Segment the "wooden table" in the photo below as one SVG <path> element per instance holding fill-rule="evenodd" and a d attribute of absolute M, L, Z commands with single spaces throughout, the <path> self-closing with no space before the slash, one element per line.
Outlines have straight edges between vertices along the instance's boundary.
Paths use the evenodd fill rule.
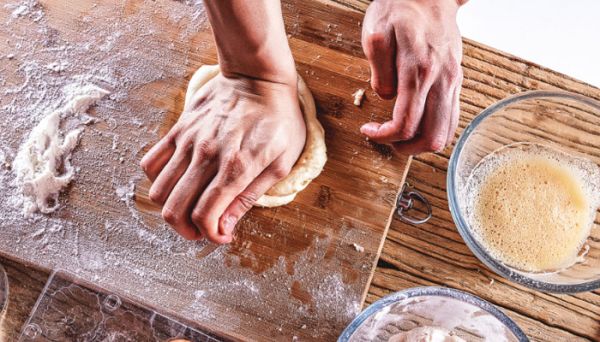
<path fill-rule="evenodd" d="M 446 173 L 452 146 L 441 153 L 420 155 L 413 158 L 406 180 L 429 200 L 433 207 L 433 218 L 425 224 L 417 226 L 406 224 L 395 217 L 388 234 L 369 292 L 366 303 L 370 303 L 387 294 L 410 287 L 436 285 L 451 287 L 472 293 L 502 308 L 524 331 L 533 341 L 600 341 L 600 290 L 572 295 L 547 294 L 532 290 L 508 281 L 491 271 L 474 256 L 459 235 L 448 208 L 446 189 Z M 457 136 L 477 114 L 491 104 L 512 94 L 535 89 L 554 90 L 561 89 L 600 99 L 600 90 L 571 78 L 471 41 L 464 39 L 464 57 L 463 61 L 464 79 L 461 97 L 461 119 Z"/>
<path fill-rule="evenodd" d="M 461 239 L 449 214 L 445 190 L 446 169 L 451 148 L 439 154 L 427 154 L 413 158 L 407 181 L 428 198 L 433 205 L 433 217 L 428 223 L 418 226 L 408 225 L 395 218 L 390 229 L 366 299 L 367 305 L 386 294 L 414 286 L 440 285 L 461 289 L 475 294 L 499 306 L 520 325 L 531 339 L 537 341 L 558 341 L 569 340 L 600 341 L 600 291 L 571 295 L 556 295 L 540 293 L 509 282 L 490 271 L 473 255 Z M 600 99 L 600 90 L 570 78 L 470 41 L 465 40 L 465 56 L 463 62 L 465 77 L 461 99 L 461 129 L 486 106 L 508 95 L 531 89 L 564 89 Z M 0 259 L 7 271 L 10 281 L 10 302 L 5 323 L 8 341 L 14 341 L 50 275 L 50 271 L 31 268 L 6 259 Z M 369 2 L 356 0 L 339 0 L 336 5 L 348 7 L 355 11 L 363 11 Z"/>

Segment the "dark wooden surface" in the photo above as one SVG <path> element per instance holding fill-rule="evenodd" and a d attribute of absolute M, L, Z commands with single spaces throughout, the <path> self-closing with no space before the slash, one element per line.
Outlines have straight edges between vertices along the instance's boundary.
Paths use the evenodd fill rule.
<path fill-rule="evenodd" d="M 416 286 L 440 285 L 459 289 L 475 294 L 502 308 L 525 332 L 534 341 L 600 341 L 600 290 L 572 295 L 562 295 L 541 293 L 510 282 L 492 272 L 473 255 L 460 236 L 449 212 L 446 191 L 446 172 L 452 147 L 440 153 L 419 155 L 412 159 L 407 180 L 433 204 L 433 218 L 427 223 L 416 227 L 394 218 L 367 297 L 367 305 L 389 293 Z M 528 90 L 540 89 L 551 90 L 561 89 L 586 95 L 600 100 L 600 90 L 568 77 L 471 41 L 465 39 L 463 67 L 465 77 L 461 97 L 461 119 L 458 135 L 478 113 L 491 104 L 512 94 Z"/>
<path fill-rule="evenodd" d="M 558 295 L 536 292 L 506 281 L 492 272 L 479 262 L 462 241 L 450 216 L 446 199 L 445 186 L 447 164 L 451 148 L 441 153 L 418 156 L 413 160 L 407 180 L 431 201 L 434 208 L 432 221 L 420 226 L 413 226 L 394 219 L 388 234 L 367 296 L 366 305 L 389 293 L 415 286 L 440 285 L 461 289 L 482 297 L 500 307 L 519 324 L 533 341 L 600 341 L 600 291 L 571 295 Z M 466 40 L 463 64 L 465 78 L 461 100 L 461 129 L 485 107 L 507 95 L 530 89 L 564 89 L 600 99 L 600 90 L 573 79 L 473 42 Z M 4 323 L 10 342 L 20 329 L 42 289 L 49 273 L 45 271 L 31 269 L 3 258 L 0 262 L 4 265 L 10 278 L 11 294 L 8 314 Z M 337 2 L 336 7 L 350 6 L 353 12 L 363 12 L 368 2 L 347 0 Z M 296 49 L 319 49 L 319 45 L 305 45 L 292 37 L 292 46 Z M 323 70 L 342 68 L 344 64 L 328 62 L 322 65 Z M 347 49 L 346 43 L 356 46 L 357 42 L 347 42 L 338 46 L 339 50 Z M 372 93 L 368 92 L 368 102 L 372 97 Z"/>
<path fill-rule="evenodd" d="M 306 262 L 311 269 L 311 274 L 297 276 L 290 289 L 271 287 L 272 292 L 289 291 L 289 302 L 300 302 L 299 308 L 289 309 L 289 303 L 273 303 L 263 310 L 239 303 L 235 297 L 217 305 L 210 301 L 205 303 L 211 310 L 224 311 L 223 307 L 239 306 L 239 314 L 230 311 L 231 319 L 248 320 L 249 311 L 255 323 L 245 325 L 241 331 L 223 331 L 235 337 L 258 337 L 268 329 L 270 338 L 333 339 L 348 323 L 347 308 L 363 302 L 391 217 L 399 189 L 404 179 L 410 156 L 397 156 L 393 158 L 389 148 L 368 142 L 359 132 L 360 125 L 371 120 L 383 120 L 392 103 L 379 99 L 371 92 L 369 98 L 360 107 L 354 106 L 352 94 L 358 89 L 368 87 L 369 71 L 360 43 L 360 23 L 363 15 L 355 10 L 328 3 L 312 1 L 282 1 L 282 7 L 290 44 L 298 70 L 312 92 L 316 102 L 319 120 L 324 125 L 328 159 L 322 174 L 316 179 L 288 205 L 274 209 L 254 208 L 236 228 L 236 237 L 228 250 L 228 259 L 240 258 L 241 265 L 227 263 L 229 273 L 249 269 L 258 274 L 263 274 L 284 259 L 290 276 L 294 275 L 296 266 Z M 345 289 L 333 288 L 328 296 L 337 297 L 336 291 L 345 294 L 335 303 L 336 317 L 329 317 L 321 307 L 320 301 L 328 302 L 329 298 L 319 298 L 313 294 L 323 287 L 327 278 L 342 279 Z M 140 211 L 151 214 L 145 217 L 151 225 L 158 225 L 163 219 L 155 214 L 161 210 L 152 204 L 148 197 L 149 181 L 144 181 L 137 187 L 136 200 Z M 194 57 L 194 65 L 216 63 L 216 51 L 209 31 L 198 33 L 196 38 L 206 44 Z M 159 132 L 164 133 L 176 122 L 182 108 L 171 108 Z M 321 252 L 313 248 L 317 241 L 327 241 L 328 246 L 323 256 L 314 258 Z M 281 325 L 278 321 L 273 321 L 272 317 L 288 320 L 290 324 Z M 199 272 L 210 273 L 210 266 Z M 310 318 L 300 312 L 311 311 Z M 355 250 L 354 243 L 365 250 Z"/>
<path fill-rule="evenodd" d="M 26 265 L 0 256 L 0 263 L 6 271 L 9 283 L 8 290 L 9 295 L 6 314 L 3 321 L 0 322 L 1 326 L 0 331 L 5 330 L 4 341 L 0 335 L 0 342 L 9 342 L 16 341 L 20 333 L 22 327 L 27 320 L 50 275 L 50 271 Z"/>

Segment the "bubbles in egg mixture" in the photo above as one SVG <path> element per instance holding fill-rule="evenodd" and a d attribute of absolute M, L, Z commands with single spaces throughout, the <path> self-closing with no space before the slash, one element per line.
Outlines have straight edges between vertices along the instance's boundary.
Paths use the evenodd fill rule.
<path fill-rule="evenodd" d="M 552 272 L 570 267 L 583 257 L 586 241 L 589 237 L 600 202 L 600 168 L 589 160 L 578 158 L 544 145 L 524 143 L 518 143 L 503 147 L 482 159 L 472 172 L 467 185 L 467 219 L 477 239 L 494 258 L 511 267 L 528 272 Z"/>

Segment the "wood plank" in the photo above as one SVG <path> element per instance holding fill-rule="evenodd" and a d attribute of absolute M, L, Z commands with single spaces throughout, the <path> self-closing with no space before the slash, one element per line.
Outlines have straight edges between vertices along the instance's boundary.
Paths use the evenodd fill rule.
<path fill-rule="evenodd" d="M 298 70 L 314 94 L 326 135 L 329 159 L 323 173 L 288 206 L 274 209 L 253 209 L 238 228 L 234 242 L 200 258 L 208 244 L 184 241 L 168 228 L 145 195 L 148 187 L 137 164 L 143 154 L 175 121 L 182 109 L 186 82 L 199 65 L 216 62 L 216 52 L 202 4 L 169 0 L 79 1 L 74 3 L 46 0 L 24 10 L 9 6 L 0 8 L 0 14 L 11 21 L 0 28 L 0 47 L 11 54 L 0 85 L 6 96 L 0 98 L 1 115 L 13 119 L 0 123 L 8 165 L 28 131 L 45 113 L 43 108 L 55 108 L 64 96 L 60 89 L 77 78 L 109 88 L 113 93 L 92 111 L 98 122 L 87 127 L 73 160 L 79 171 L 67 194 L 59 199 L 69 204 L 48 217 L 23 218 L 15 201 L 1 201 L 0 208 L 7 212 L 1 225 L 0 251 L 16 258 L 49 268 L 60 268 L 113 293 L 233 339 L 333 339 L 349 323 L 364 300 L 409 158 L 392 156 L 390 149 L 367 142 L 359 132 L 360 124 L 372 120 L 382 120 L 390 115 L 392 102 L 379 100 L 371 91 L 360 108 L 352 105 L 352 94 L 359 88 L 368 88 L 369 70 L 360 46 L 360 11 L 324 1 L 283 1 L 284 16 Z M 55 72 L 45 66 L 53 62 L 65 62 L 64 70 Z M 4 182 L 13 179 L 9 166 L 1 175 Z M 136 185 L 136 202 L 127 194 Z M 364 248 L 363 253 L 353 247 L 354 242 Z"/>
<path fill-rule="evenodd" d="M 415 228 L 395 220 L 388 238 L 367 298 L 369 303 L 384 295 L 397 290 L 418 285 L 447 285 L 472 292 L 502 307 L 524 330 L 534 341 L 579 340 L 600 340 L 597 314 L 600 300 L 600 291 L 567 296 L 563 295 L 541 294 L 506 282 L 485 268 L 470 252 L 458 234 L 447 209 L 445 193 L 445 173 L 450 149 L 438 154 L 419 157 L 408 180 L 429 198 L 434 206 L 434 219 L 428 224 Z M 474 115 L 490 104 L 510 94 L 529 89 L 564 89 L 585 94 L 595 98 L 600 98 L 598 91 L 581 82 L 465 39 L 465 57 L 463 64 L 466 80 L 462 100 L 461 128 L 465 127 Z M 305 65 L 319 64 L 319 70 L 339 72 L 342 66 L 364 63 L 358 50 L 359 42 L 355 38 L 346 42 L 352 47 L 338 46 L 345 53 L 340 56 L 342 63 L 331 60 L 310 60 Z M 308 38 L 309 34 L 305 33 L 305 39 L 290 38 L 294 50 L 316 51 L 315 55 L 321 55 L 322 45 L 335 45 L 335 36 Z M 321 3 L 356 11 L 364 11 L 369 1 L 357 0 L 341 0 L 334 3 L 322 0 Z M 342 112 L 338 103 L 344 101 L 343 91 L 326 96 L 324 108 L 335 116 Z M 176 94 L 166 99 L 152 97 L 153 105 L 170 108 L 176 100 Z M 169 82 L 153 84 L 152 88 L 159 92 L 169 92 Z M 123 13 L 135 11 L 139 4 L 130 1 L 122 9 Z M 350 78 L 360 81 L 366 80 L 360 72 L 345 74 Z M 206 37 L 197 37 L 191 40 L 203 48 Z M 298 298 L 309 298 L 305 293 L 296 288 L 295 293 Z M 68 5 L 77 9 L 63 9 L 77 15 L 78 3 Z M 185 48 L 186 41 L 176 42 L 177 48 Z M 583 316 L 582 324 L 571 324 L 578 320 L 579 315 Z M 350 164 L 360 164 L 360 160 L 351 158 Z M 185 70 L 185 76 L 192 72 L 193 65 Z M 23 272 L 25 266 L 15 265 L 19 272 Z M 24 321 L 26 315 L 24 309 L 19 320 Z M 36 298 L 35 291 L 31 291 L 30 295 L 25 297 Z M 372 93 L 368 93 L 368 99 L 374 98 Z M 545 309 L 535 308 L 538 303 Z M 589 324 L 591 319 L 596 319 L 596 323 Z M 184 88 L 183 80 L 178 87 Z M 363 71 L 362 65 L 357 71 Z"/>
<path fill-rule="evenodd" d="M 24 324 L 27 320 L 36 303 L 39 296 L 42 292 L 50 274 L 50 271 L 19 263 L 14 261 L 0 256 L 0 263 L 6 272 L 8 279 L 8 303 L 4 317 L 0 321 L 0 342 L 17 341 Z"/>
<path fill-rule="evenodd" d="M 548 294 L 532 290 L 510 282 L 492 272 L 475 257 L 464 243 L 457 231 L 448 208 L 446 189 L 446 171 L 452 147 L 437 154 L 424 154 L 413 159 L 407 180 L 432 203 L 434 217 L 426 224 L 413 226 L 396 219 L 392 223 L 367 299 L 370 303 L 389 293 L 409 287 L 428 285 L 443 285 L 471 292 L 499 306 L 520 325 L 533 341 L 600 341 L 600 291 L 568 295 Z M 465 40 L 463 67 L 465 79 L 461 96 L 461 120 L 458 135 L 479 112 L 496 101 L 521 91 L 537 89 L 566 90 L 600 99 L 600 90 L 584 83 L 469 40 Z M 584 128 L 591 130 L 598 136 L 598 117 L 582 111 L 578 117 Z M 499 138 L 504 135 L 513 133 L 501 132 Z"/>

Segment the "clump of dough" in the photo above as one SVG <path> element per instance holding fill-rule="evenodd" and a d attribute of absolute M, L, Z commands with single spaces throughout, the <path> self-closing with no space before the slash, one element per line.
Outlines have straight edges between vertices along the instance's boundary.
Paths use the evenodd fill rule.
<path fill-rule="evenodd" d="M 58 196 L 60 191 L 70 183 L 74 176 L 75 170 L 71 163 L 71 155 L 78 142 L 83 129 L 80 127 L 65 133 L 61 132 L 61 124 L 62 120 L 76 114 L 83 114 L 98 100 L 110 93 L 106 90 L 93 85 L 86 85 L 75 89 L 70 93 L 69 98 L 65 105 L 45 116 L 31 132 L 28 138 L 21 146 L 13 162 L 13 166 L 16 177 L 16 183 L 23 195 L 24 215 L 29 216 L 38 211 L 45 214 L 55 211 L 59 207 Z"/>
<path fill-rule="evenodd" d="M 262 196 L 257 201 L 255 205 L 265 207 L 273 207 L 285 205 L 293 201 L 298 193 L 308 186 L 309 183 L 321 173 L 327 160 L 324 130 L 317 118 L 316 113 L 316 106 L 312 94 L 301 77 L 298 77 L 298 94 L 300 105 L 306 124 L 307 130 L 306 143 L 302 153 L 288 176 L 278 182 Z M 218 75 L 220 71 L 219 65 L 202 65 L 195 73 L 189 83 L 185 100 L 184 110 L 189 110 L 194 96 L 198 90 L 211 79 Z"/>
<path fill-rule="evenodd" d="M 354 100 L 353 104 L 356 106 L 360 106 L 362 103 L 363 98 L 365 94 L 365 89 L 361 88 L 362 89 L 359 89 L 353 93 Z"/>

